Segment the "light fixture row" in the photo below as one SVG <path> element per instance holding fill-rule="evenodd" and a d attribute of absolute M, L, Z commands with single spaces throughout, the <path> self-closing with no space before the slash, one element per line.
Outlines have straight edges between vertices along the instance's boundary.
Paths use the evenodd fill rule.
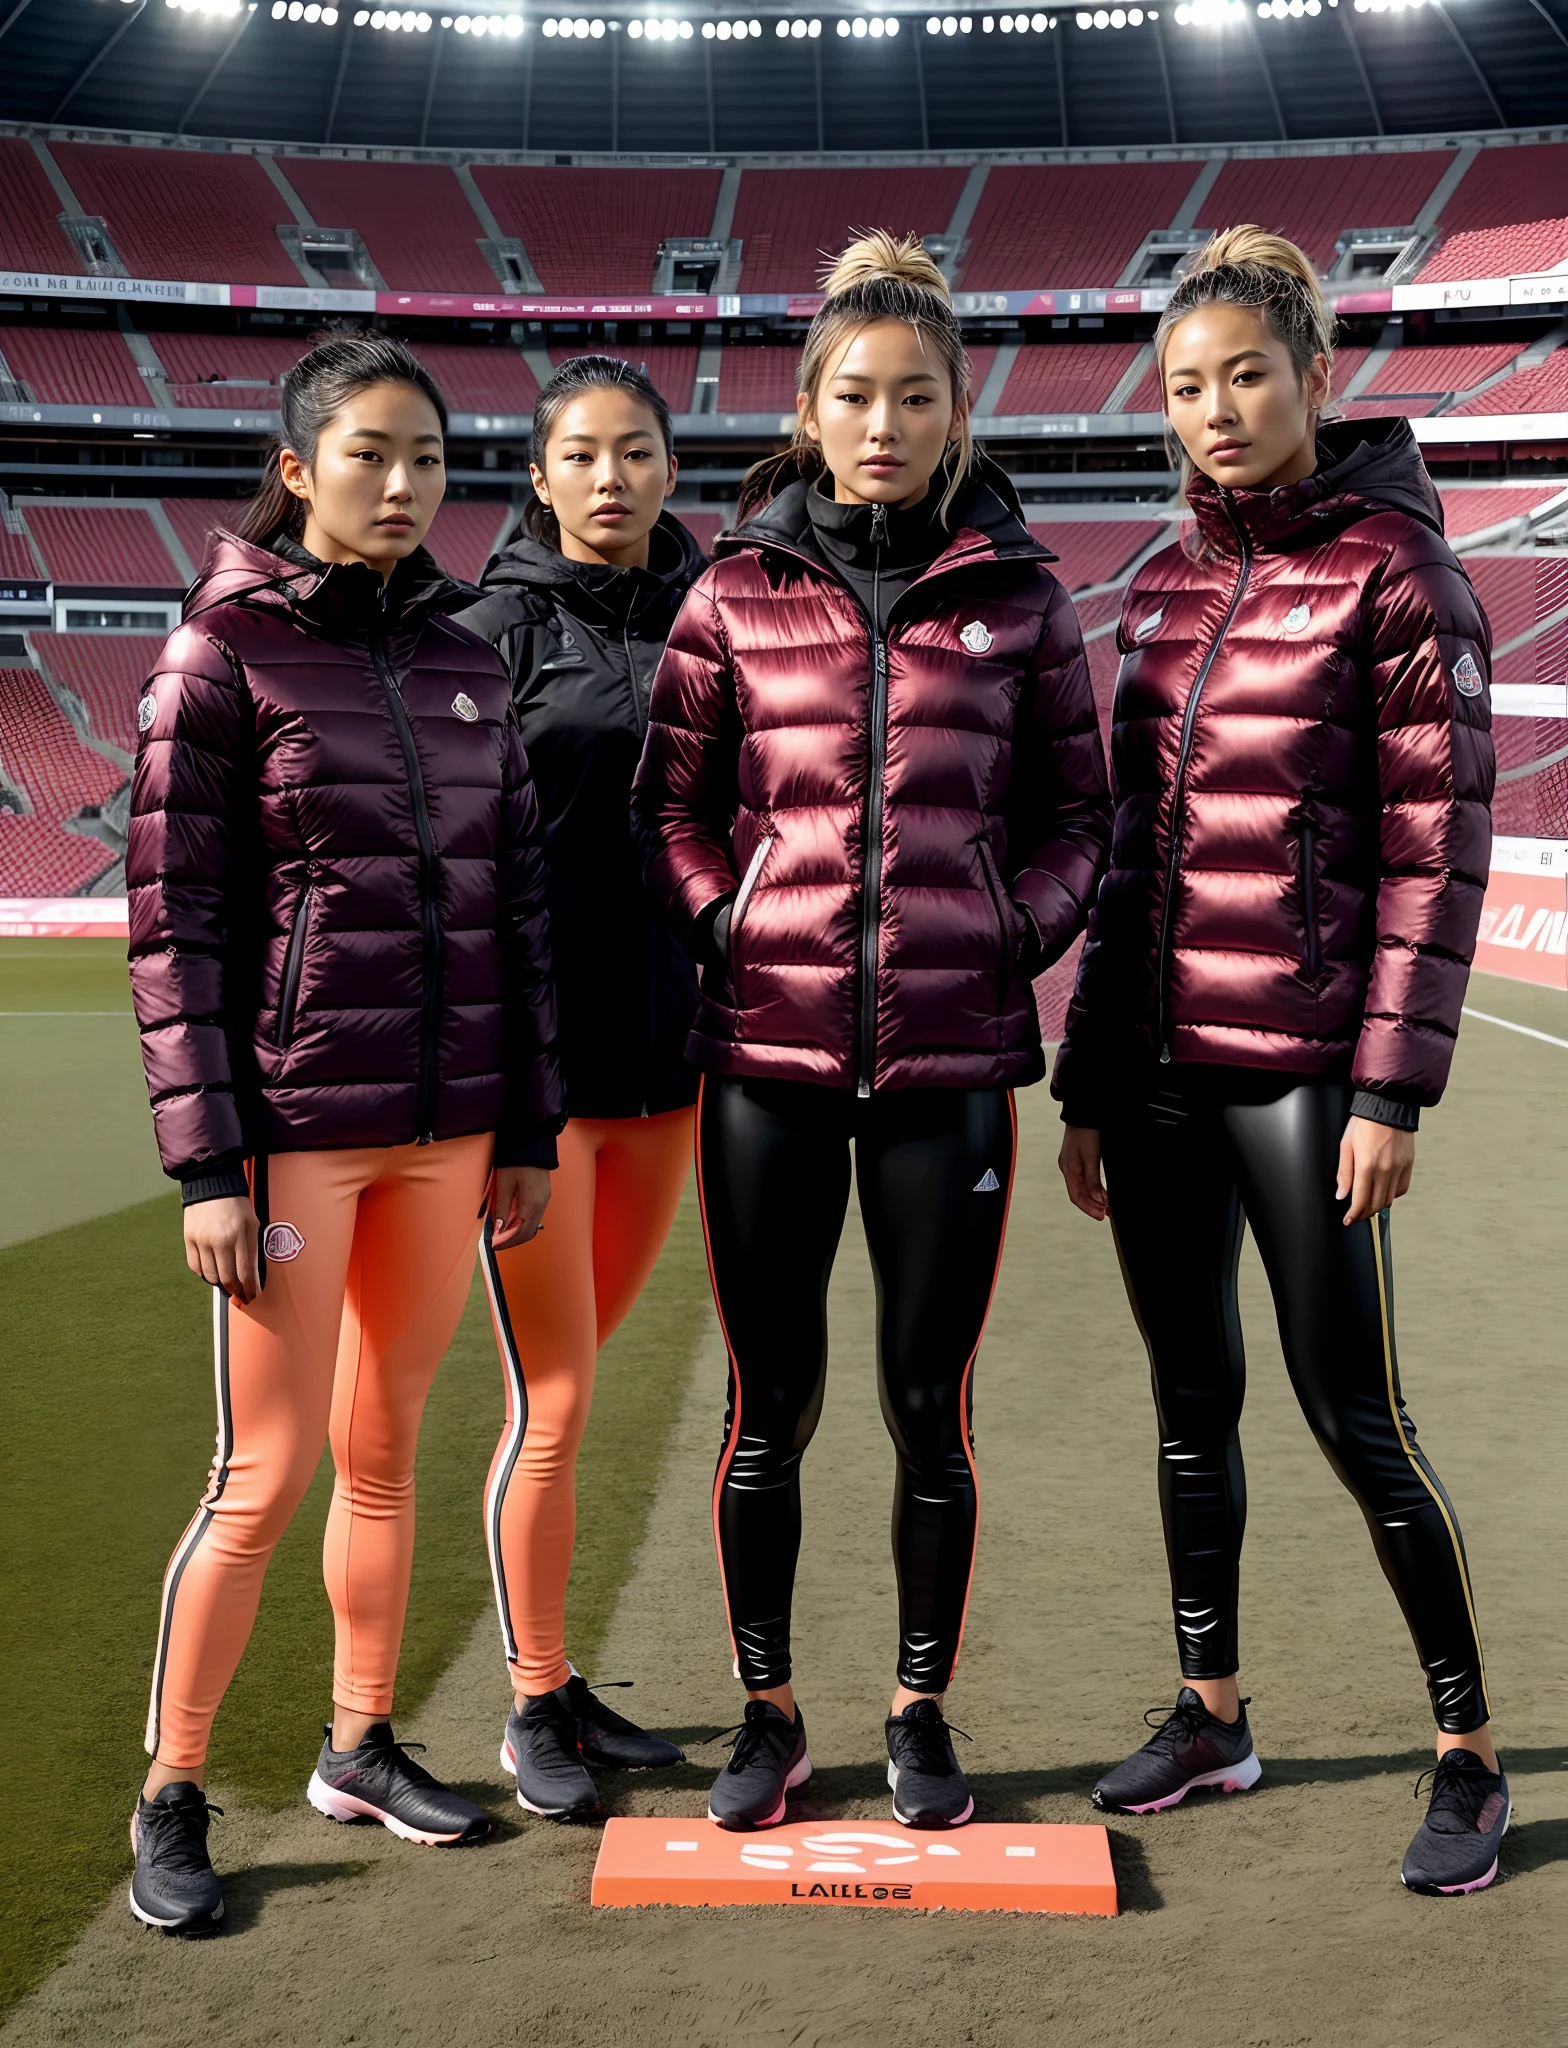
<path fill-rule="evenodd" d="M 302 4 L 302 0 L 272 0 L 271 17 L 275 20 L 301 21 L 330 27 L 335 26 L 339 18 L 339 10 L 334 6 L 316 4 L 316 0 L 309 0 L 309 4 Z"/>

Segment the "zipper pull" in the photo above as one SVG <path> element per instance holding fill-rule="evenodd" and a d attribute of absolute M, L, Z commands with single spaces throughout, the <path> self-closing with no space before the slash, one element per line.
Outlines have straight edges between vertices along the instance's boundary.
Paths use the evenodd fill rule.
<path fill-rule="evenodd" d="M 885 543 L 887 523 L 887 509 L 884 504 L 878 503 L 873 506 L 871 525 L 871 540 L 879 547 Z"/>
<path fill-rule="evenodd" d="M 1159 1057 L 1159 1064 L 1166 1066 L 1171 1064 L 1171 1054 L 1168 1045 L 1162 1045 Z"/>
<path fill-rule="evenodd" d="M 856 1093 L 859 1099 L 869 1099 L 873 1091 L 869 1080 L 863 1078 L 858 1081 Z"/>

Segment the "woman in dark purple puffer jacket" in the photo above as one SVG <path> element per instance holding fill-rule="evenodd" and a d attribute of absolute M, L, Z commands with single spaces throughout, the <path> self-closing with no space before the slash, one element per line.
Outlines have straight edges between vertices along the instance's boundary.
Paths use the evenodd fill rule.
<path fill-rule="evenodd" d="M 1325 1453 L 1360 1507 L 1417 1645 L 1440 1733 L 1431 1807 L 1404 1860 L 1403 1882 L 1419 1892 L 1468 1892 L 1492 1881 L 1509 1795 L 1496 1757 L 1472 1590 L 1457 1520 L 1404 1407 L 1393 1343 L 1389 1205 L 1409 1187 L 1419 1109 L 1437 1102 L 1448 1073 L 1488 870 L 1493 762 L 1488 699 L 1489 633 L 1470 584 L 1442 536 L 1442 511 L 1406 420 L 1320 421 L 1329 392 L 1333 325 L 1309 261 L 1293 245 L 1246 226 L 1216 237 L 1174 292 L 1156 337 L 1166 408 L 1189 459 L 1195 531 L 1139 568 L 1123 602 L 1113 744 L 1116 820 L 1110 869 L 1095 907 L 1054 1083 L 1068 1125 L 1061 1162 L 1071 1198 L 1093 1218 L 1107 1214 L 1100 1153 L 1128 1292 L 1150 1356 L 1159 1424 L 1159 1482 L 1183 1686 L 1173 1715 L 1094 1791 L 1100 1807 L 1143 1813 L 1176 1804 L 1193 1786 L 1248 1787 L 1261 1775 L 1238 1687 L 1237 1596 L 1246 1493 L 1238 1433 L 1245 1378 L 1236 1275 L 1243 1225 L 1251 1226 L 1269 1278 L 1292 1386 Z M 1355 1676 L 1327 1662 L 1322 1700 L 1353 1705 Z"/>
<path fill-rule="evenodd" d="M 800 1532 L 799 1466 L 824 1398 L 826 1291 L 848 1199 L 852 1142 L 859 1202 L 878 1278 L 881 1405 L 898 1452 L 893 1541 L 901 1604 L 896 1689 L 886 1729 L 896 1816 L 919 1826 L 958 1826 L 973 1809 L 942 1715 L 967 1603 L 978 1515 L 971 1437 L 972 1373 L 1001 1253 L 1015 1155 L 1011 1090 L 1045 1071 L 1031 981 L 1082 929 L 1103 860 L 1109 823 L 1104 765 L 1076 617 L 1003 476 L 968 445 L 968 363 L 944 279 L 921 246 L 874 234 L 845 252 L 805 344 L 797 441 L 685 603 L 654 685 L 648 738 L 634 793 L 651 890 L 706 969 L 689 1055 L 704 1074 L 698 1121 L 699 1192 L 732 1378 L 713 1509 L 738 1673 L 750 1694 L 744 1729 L 709 1801 L 712 1818 L 730 1829 L 772 1825 L 811 1766 L 791 1686 L 790 1603 Z"/>
<path fill-rule="evenodd" d="M 337 1820 L 374 1818 L 413 1842 L 464 1841 L 486 1831 L 483 1812 L 433 1779 L 393 1740 L 389 1718 L 413 1548 L 413 1470 L 421 1408 L 465 1304 L 492 1173 L 497 1243 L 523 1242 L 540 1228 L 562 1115 L 535 800 L 502 666 L 487 645 L 445 616 L 472 601 L 419 547 L 443 492 L 444 404 L 424 369 L 398 343 L 349 338 L 319 345 L 285 379 L 283 443 L 239 537 L 219 533 L 141 701 L 128 856 L 132 985 L 163 1167 L 183 1185 L 187 1262 L 215 1287 L 219 1445 L 207 1490 L 164 1580 L 147 1741 L 153 1761 L 133 1825 L 138 1860 L 130 1901 L 140 1919 L 176 1931 L 212 1930 L 224 1908 L 207 1853 L 203 1766 L 210 1725 L 250 1633 L 267 1564 L 330 1439 L 337 1475 L 323 1558 L 337 1626 L 333 1721 L 308 1790 L 312 1804 Z"/>

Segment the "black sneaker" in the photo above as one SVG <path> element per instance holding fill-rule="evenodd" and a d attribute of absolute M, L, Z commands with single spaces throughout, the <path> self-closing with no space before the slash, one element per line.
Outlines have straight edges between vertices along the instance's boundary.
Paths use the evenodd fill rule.
<path fill-rule="evenodd" d="M 787 1792 L 805 1782 L 811 1775 L 804 1720 L 797 1706 L 793 1722 L 770 1702 L 750 1700 L 727 1763 L 710 1792 L 708 1818 L 726 1830 L 747 1831 L 776 1825 L 785 1818 Z"/>
<path fill-rule="evenodd" d="M 1214 1788 L 1231 1793 L 1251 1788 L 1261 1777 L 1261 1765 L 1254 1750 L 1243 1699 L 1239 1718 L 1230 1724 L 1211 1715 L 1191 1687 L 1181 1687 L 1174 1710 L 1159 1721 L 1154 1737 L 1096 1784 L 1091 1799 L 1099 1809 L 1141 1815 L 1173 1807 L 1195 1788 Z M 1152 1726 L 1161 1709 L 1150 1709 L 1144 1718 Z"/>
<path fill-rule="evenodd" d="M 500 1756 L 503 1767 L 515 1776 L 517 1803 L 529 1812 L 558 1821 L 590 1820 L 600 1812 L 598 1792 L 584 1764 L 579 1742 L 577 1714 L 567 1686 L 529 1699 L 521 1713 L 513 1703 L 508 1718 Z"/>
<path fill-rule="evenodd" d="M 591 1768 L 632 1770 L 666 1768 L 685 1761 L 684 1753 L 676 1744 L 642 1729 L 604 1704 L 584 1679 L 574 1670 L 564 1691 L 576 1718 L 577 1735 L 583 1762 Z"/>
<path fill-rule="evenodd" d="M 915 1829 L 955 1828 L 970 1820 L 975 1806 L 954 1752 L 949 1727 L 937 1700 L 923 1698 L 908 1705 L 899 1716 L 890 1716 L 885 1724 L 889 1757 L 888 1782 L 893 1792 L 894 1820 Z"/>
<path fill-rule="evenodd" d="M 1407 1851 L 1401 1874 L 1405 1887 L 1428 1896 L 1464 1894 L 1490 1886 L 1497 1874 L 1499 1848 L 1511 1816 L 1511 1801 L 1505 1773 L 1490 1771 L 1472 1752 L 1456 1747 L 1444 1753 L 1434 1770 L 1417 1780 L 1417 1798 L 1430 1775 L 1431 1793 L 1427 1813 Z"/>
<path fill-rule="evenodd" d="M 332 1749 L 330 1725 L 306 1794 L 311 1805 L 330 1818 L 345 1823 L 377 1821 L 402 1839 L 426 1845 L 446 1845 L 476 1841 L 489 1831 L 489 1819 L 480 1808 L 439 1782 L 406 1752 L 424 1745 L 394 1742 L 389 1722 L 375 1723 L 359 1747 L 342 1753 Z"/>
<path fill-rule="evenodd" d="M 129 1830 L 136 1861 L 129 1897 L 132 1911 L 141 1922 L 172 1935 L 201 1935 L 219 1931 L 225 1910 L 221 1889 L 211 1864 L 207 1846 L 209 1815 L 223 1810 L 209 1805 L 201 1788 L 189 1781 L 166 1784 L 151 1802 L 140 1796 Z"/>

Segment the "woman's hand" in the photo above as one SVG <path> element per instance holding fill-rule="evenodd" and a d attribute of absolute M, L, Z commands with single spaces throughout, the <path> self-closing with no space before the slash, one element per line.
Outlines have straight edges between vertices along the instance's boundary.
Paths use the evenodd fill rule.
<path fill-rule="evenodd" d="M 184 1240 L 188 1265 L 194 1274 L 222 1290 L 230 1300 L 244 1304 L 254 1300 L 260 1290 L 258 1263 L 259 1224 L 252 1201 L 246 1196 L 221 1197 L 192 1204 L 183 1213 Z"/>
<path fill-rule="evenodd" d="M 1413 1169 L 1416 1134 L 1353 1115 L 1348 1123 L 1340 1145 L 1335 1191 L 1337 1199 L 1351 1198 L 1343 1221 L 1346 1226 L 1371 1218 L 1409 1190 Z"/>
<path fill-rule="evenodd" d="M 1071 1202 L 1094 1221 L 1104 1220 L 1108 1214 L 1108 1200 L 1101 1176 L 1101 1139 L 1099 1130 L 1069 1125 L 1065 1127 L 1058 1163 Z"/>
<path fill-rule="evenodd" d="M 496 1168 L 493 1181 L 491 1211 L 494 1220 L 491 1239 L 492 1247 L 497 1250 L 530 1242 L 542 1228 L 542 1218 L 551 1196 L 550 1170 L 538 1166 Z"/>

